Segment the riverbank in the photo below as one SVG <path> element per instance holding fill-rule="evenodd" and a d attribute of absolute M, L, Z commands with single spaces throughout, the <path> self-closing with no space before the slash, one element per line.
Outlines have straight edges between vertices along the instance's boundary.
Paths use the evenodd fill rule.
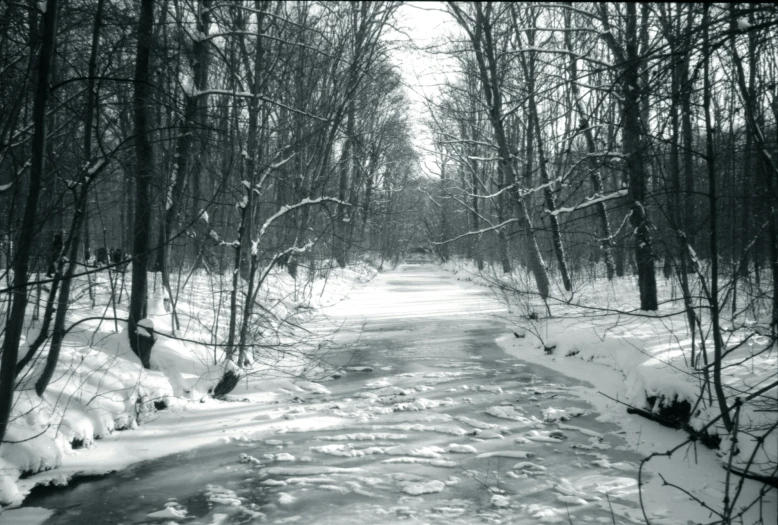
<path fill-rule="evenodd" d="M 645 466 L 648 477 L 647 491 L 659 489 L 666 481 L 689 490 L 689 495 L 676 490 L 666 495 L 687 505 L 720 509 L 727 493 L 734 494 L 743 480 L 735 475 L 727 476 L 725 468 L 732 445 L 729 435 L 719 423 L 707 431 L 720 446 L 713 451 L 697 441 L 683 445 L 690 437 L 686 431 L 669 428 L 627 412 L 629 406 L 657 417 L 678 416 L 664 424 L 688 425 L 693 430 L 703 428 L 717 415 L 717 406 L 699 402 L 700 374 L 689 367 L 691 340 L 683 312 L 673 312 L 669 299 L 678 293 L 666 280 L 658 283 L 660 297 L 665 305 L 657 314 L 634 311 L 632 304 L 637 304 L 637 287 L 630 276 L 610 282 L 602 278 L 578 286 L 571 302 L 550 301 L 551 317 L 536 299 L 511 293 L 510 289 L 526 289 L 530 279 L 518 275 L 506 276 L 489 267 L 480 272 L 471 263 L 458 261 L 443 266 L 458 279 L 473 286 L 489 288 L 511 311 L 505 318 L 509 331 L 496 341 L 508 353 L 523 360 L 543 365 L 566 375 L 593 383 L 594 389 L 583 392 L 582 396 L 600 410 L 602 420 L 620 424 L 631 449 L 644 455 L 663 454 L 683 444 L 671 457 L 655 457 Z M 764 351 L 765 338 L 756 337 L 728 355 L 723 365 L 723 380 L 732 404 L 737 396 L 761 384 L 767 384 L 778 366 L 778 357 L 775 352 Z M 762 435 L 775 423 L 775 413 L 761 411 L 762 403 L 754 402 L 742 407 L 741 416 L 754 430 L 739 435 L 738 450 L 732 461 L 733 466 L 748 467 L 755 473 L 776 476 L 772 470 L 778 458 L 778 440 L 763 441 Z M 745 480 L 739 501 L 745 508 L 759 499 L 761 484 Z M 778 496 L 774 488 L 768 498 L 770 511 L 775 515 Z M 736 347 L 744 336 L 732 331 L 727 343 Z M 764 394 L 775 402 L 778 391 L 774 388 Z M 759 510 L 752 508 L 748 517 L 755 521 Z"/>
<path fill-rule="evenodd" d="M 301 322 L 312 322 L 323 309 L 344 300 L 353 290 L 373 279 L 378 272 L 369 265 L 361 264 L 344 269 L 336 269 L 308 280 L 304 275 L 295 280 L 279 269 L 265 281 L 259 299 L 266 308 L 272 329 L 264 339 L 269 349 L 251 353 L 252 361 L 241 383 L 226 400 L 215 400 L 208 394 L 224 373 L 222 348 L 210 344 L 225 321 L 218 290 L 226 289 L 204 275 L 195 276 L 175 305 L 181 326 L 172 338 L 172 316 L 165 310 L 165 296 L 160 291 L 151 298 L 149 309 L 158 336 L 152 354 L 152 370 L 144 369 L 129 347 L 121 326 L 107 321 L 85 321 L 65 339 L 55 378 L 41 399 L 30 388 L 18 392 L 14 410 L 15 417 L 0 453 L 0 504 L 16 508 L 34 486 L 42 484 L 64 485 L 74 476 L 101 474 L 121 469 L 138 462 L 186 450 L 259 429 L 272 419 L 273 407 L 259 413 L 248 409 L 245 399 L 261 399 L 272 403 L 274 389 L 315 393 L 319 387 L 302 378 L 327 374 L 316 359 L 322 338 L 305 335 L 294 327 Z M 78 300 L 69 322 L 104 315 L 112 285 L 107 274 L 92 284 L 98 306 L 92 309 L 85 282 L 76 287 Z M 35 364 L 21 380 L 32 386 L 38 368 Z M 126 304 L 117 304 L 117 317 L 126 316 Z M 33 330 L 29 331 L 27 341 L 34 339 Z M 296 342 L 294 350 L 287 347 L 290 342 Z"/>

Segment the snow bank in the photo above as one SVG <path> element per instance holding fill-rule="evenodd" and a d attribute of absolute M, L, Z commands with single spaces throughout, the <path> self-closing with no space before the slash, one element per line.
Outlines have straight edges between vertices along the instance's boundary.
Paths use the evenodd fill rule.
<path fill-rule="evenodd" d="M 56 469 L 65 463 L 89 464 L 88 456 L 100 457 L 92 452 L 101 446 L 95 442 L 117 431 L 133 429 L 152 418 L 162 409 L 188 412 L 200 408 L 212 389 L 232 363 L 225 365 L 223 347 L 213 347 L 213 331 L 218 330 L 218 342 L 226 331 L 225 305 L 218 305 L 219 290 L 228 289 L 226 283 L 232 276 L 195 274 L 176 299 L 176 309 L 181 327 L 174 332 L 169 308 L 170 299 L 160 284 L 158 276 L 149 276 L 148 326 L 155 330 L 155 342 L 151 356 L 151 370 L 144 369 L 131 349 L 122 323 L 87 319 L 112 314 L 110 296 L 112 285 L 107 271 L 92 276 L 91 283 L 96 305 L 92 307 L 85 279 L 73 283 L 74 305 L 70 308 L 67 324 L 80 323 L 66 335 L 53 379 L 42 397 L 38 397 L 33 387 L 43 368 L 48 347 L 44 344 L 39 357 L 19 376 L 21 387 L 16 394 L 11 422 L 0 452 L 0 505 L 18 506 L 32 484 L 25 481 L 25 490 L 17 490 L 16 482 L 23 475 Z M 310 321 L 318 310 L 342 301 L 357 284 L 370 281 L 378 272 L 364 263 L 343 269 L 334 269 L 324 278 L 295 280 L 282 269 L 273 270 L 260 291 L 261 300 L 276 316 L 267 321 L 276 338 L 261 341 L 270 345 L 289 335 L 282 327 L 283 319 L 294 318 L 296 322 Z M 288 379 L 289 375 L 319 377 L 332 373 L 315 366 L 311 368 L 300 353 L 294 356 L 270 355 L 267 360 L 253 363 L 249 373 L 267 377 L 271 369 L 288 378 L 267 382 L 267 388 L 278 388 L 280 382 L 303 395 L 328 395 L 330 390 L 317 382 Z M 25 354 L 37 331 L 36 326 L 29 330 L 20 350 L 20 357 Z M 69 468 L 61 480 L 55 473 L 42 480 L 63 483 L 78 471 Z M 116 304 L 116 317 L 127 318 L 126 294 L 123 302 Z M 292 460 L 281 452 L 273 458 L 277 461 Z M 128 457 L 123 460 L 122 465 L 145 459 Z M 99 472 L 101 467 L 95 465 L 79 471 Z M 246 386 L 243 382 L 234 392 L 239 395 Z M 127 271 L 124 289 L 129 288 L 129 275 Z M 186 446 L 180 442 L 172 450 Z M 114 281 L 117 290 L 122 283 Z M 191 447 L 203 444 L 193 441 Z"/>
<path fill-rule="evenodd" d="M 670 281 L 657 280 L 659 302 L 666 305 L 655 314 L 635 311 L 635 305 L 639 304 L 637 285 L 633 277 L 617 278 L 610 282 L 603 278 L 577 284 L 573 305 L 551 302 L 552 318 L 547 318 L 543 304 L 509 293 L 504 289 L 532 289 L 532 278 L 519 270 L 508 276 L 488 267 L 480 273 L 471 262 L 452 260 L 442 266 L 459 280 L 494 289 L 496 299 L 507 304 L 513 315 L 509 333 L 497 340 L 501 347 L 518 358 L 535 362 L 596 385 L 597 389 L 634 407 L 650 412 L 673 424 L 699 430 L 718 415 L 718 407 L 709 405 L 706 397 L 700 397 L 703 362 L 698 332 L 694 344 L 699 363 L 695 369 L 690 362 L 692 339 L 682 308 L 672 305 L 680 293 Z M 730 322 L 724 322 L 726 346 L 736 349 L 726 356 L 722 368 L 722 379 L 729 403 L 757 385 L 773 382 L 778 364 L 778 353 L 768 351 L 769 338 L 748 330 L 757 320 L 744 318 L 742 313 L 738 321 L 745 329 L 735 330 Z M 754 430 L 753 435 L 740 435 L 735 464 L 747 465 L 761 434 L 775 422 L 775 414 L 758 406 L 778 399 L 778 388 L 774 388 L 741 409 L 741 416 Z M 778 439 L 767 439 L 750 467 L 759 471 L 758 465 L 774 465 L 778 454 Z M 708 430 L 711 444 L 722 438 L 721 450 L 729 450 L 728 434 L 719 423 Z M 713 342 L 708 332 L 706 342 L 708 363 L 713 361 Z M 521 414 L 510 414 L 510 419 L 521 420 Z M 546 420 L 557 419 L 555 414 L 546 414 Z M 582 362 L 600 366 L 593 368 L 582 366 Z M 709 319 L 702 319 L 703 327 L 709 324 Z M 503 411 L 505 407 L 496 407 L 494 411 Z"/>
<path fill-rule="evenodd" d="M 707 356 L 702 353 L 699 329 L 694 340 L 697 367 L 691 365 L 692 341 L 677 289 L 670 281 L 657 280 L 660 309 L 656 314 L 634 310 L 639 301 L 635 277 L 617 278 L 610 282 L 603 278 L 576 282 L 572 304 L 550 301 L 552 317 L 547 316 L 546 307 L 535 298 L 508 292 L 512 289 L 534 289 L 533 278 L 520 268 L 507 276 L 489 266 L 481 273 L 471 264 L 453 260 L 443 267 L 471 286 L 490 287 L 497 301 L 509 307 L 505 334 L 496 341 L 508 353 L 524 361 L 536 363 L 584 382 L 584 386 L 572 388 L 595 407 L 599 421 L 617 423 L 630 448 L 642 454 L 663 453 L 686 440 L 689 434 L 661 426 L 636 415 L 626 415 L 625 404 L 650 413 L 676 427 L 699 431 L 719 415 L 719 407 L 700 395 L 704 365 L 713 361 L 713 345 L 706 313 L 701 312 Z M 724 486 L 726 473 L 721 462 L 727 462 L 732 445 L 720 421 L 707 430 L 700 440 L 710 445 L 720 444 L 716 453 L 697 446 L 692 456 L 679 451 L 669 457 L 653 457 L 645 471 L 643 496 L 652 508 L 663 509 L 667 501 L 684 497 L 675 490 L 662 485 L 660 474 L 683 487 Z M 741 311 L 735 324 L 724 319 L 724 339 L 728 352 L 722 364 L 722 382 L 730 407 L 738 396 L 774 382 L 778 356 L 769 339 L 750 327 L 761 320 L 750 319 Z M 778 402 L 778 388 L 773 388 L 741 408 L 741 420 L 750 430 L 738 433 L 737 454 L 733 459 L 734 468 L 749 466 L 751 472 L 773 477 L 778 454 L 778 441 L 773 434 L 763 438 L 776 422 L 775 407 Z M 599 433 L 561 422 L 568 419 L 555 410 L 543 414 L 546 421 L 554 421 L 558 428 L 589 434 L 588 443 L 572 443 L 571 447 L 590 455 L 611 447 Z M 561 484 L 560 502 L 577 505 L 598 498 L 598 490 L 573 490 L 572 484 Z M 567 516 L 559 513 L 558 508 L 532 504 L 527 509 L 538 521 L 567 522 Z M 710 489 L 695 493 L 710 506 L 720 508 L 724 492 Z M 518 444 L 536 441 L 552 443 L 561 437 L 528 432 L 515 439 Z M 635 464 L 597 459 L 597 467 L 633 472 Z M 757 498 L 761 484 L 746 482 L 740 502 L 749 502 Z M 643 521 L 628 508 L 619 508 L 616 513 Z M 732 475 L 732 487 L 740 478 Z"/>

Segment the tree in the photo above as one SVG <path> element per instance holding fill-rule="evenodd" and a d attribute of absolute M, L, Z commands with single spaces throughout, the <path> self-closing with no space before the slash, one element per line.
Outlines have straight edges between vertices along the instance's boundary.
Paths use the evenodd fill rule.
<path fill-rule="evenodd" d="M 154 0 L 142 0 L 138 23 L 133 102 L 135 166 L 135 221 L 133 229 L 132 260 L 132 279 L 128 328 L 127 331 L 132 350 L 139 356 L 144 367 L 150 368 L 149 355 L 142 355 L 140 344 L 139 322 L 147 315 L 147 277 L 148 263 L 151 257 L 151 208 L 150 191 L 154 176 L 153 150 L 151 145 L 148 112 L 152 104 L 150 84 L 150 67 L 153 33 Z"/>
<path fill-rule="evenodd" d="M 493 24 L 492 16 L 494 7 L 493 3 L 473 4 L 474 13 L 468 14 L 456 3 L 448 2 L 449 10 L 467 34 L 476 57 L 479 75 L 499 156 L 499 168 L 503 177 L 503 184 L 510 187 L 516 209 L 517 221 L 524 234 L 524 244 L 530 269 L 534 276 L 539 295 L 545 299 L 549 294 L 549 282 L 544 261 L 540 253 L 524 199 L 520 193 L 504 126 L 502 96 L 492 30 Z"/>
<path fill-rule="evenodd" d="M 46 119 L 47 105 L 50 93 L 49 80 L 53 62 L 56 40 L 58 16 L 58 0 L 48 0 L 43 17 L 41 43 L 35 82 L 35 94 L 33 110 L 33 133 L 29 175 L 29 184 L 22 225 L 17 242 L 17 252 L 14 259 L 13 303 L 7 318 L 0 365 L 0 443 L 6 433 L 13 403 L 17 361 L 20 339 L 24 326 L 24 318 L 28 300 L 27 295 L 28 275 L 32 246 L 39 227 L 38 220 L 38 208 L 44 167 L 47 136 Z"/>

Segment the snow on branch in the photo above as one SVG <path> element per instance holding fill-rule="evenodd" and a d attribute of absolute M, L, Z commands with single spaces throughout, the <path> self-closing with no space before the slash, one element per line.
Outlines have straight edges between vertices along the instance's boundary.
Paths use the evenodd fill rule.
<path fill-rule="evenodd" d="M 564 182 L 564 177 L 559 177 L 539 186 L 527 189 L 520 188 L 518 191 L 520 199 L 522 198 L 545 189 L 551 187 L 555 184 Z M 486 195 L 479 195 L 468 193 L 468 196 L 483 199 L 492 199 L 497 197 L 506 191 L 518 186 L 518 183 L 512 183 L 502 188 L 498 191 L 492 194 Z"/>
<path fill-rule="evenodd" d="M 200 40 L 208 40 L 218 38 L 224 38 L 236 35 L 250 36 L 255 37 L 259 36 L 261 38 L 272 40 L 281 43 L 310 50 L 324 56 L 342 62 L 346 62 L 344 60 L 329 54 L 316 47 L 297 42 L 294 42 L 265 33 L 257 33 L 253 31 L 240 31 L 235 30 L 223 32 L 213 33 Z"/>
<path fill-rule="evenodd" d="M 553 186 L 555 184 L 559 183 L 561 184 L 564 179 L 562 177 L 558 177 L 549 181 L 548 182 L 536 187 L 527 189 L 520 189 L 519 191 L 521 198 L 537 192 Z"/>
<path fill-rule="evenodd" d="M 264 282 L 268 275 L 275 265 L 278 260 L 285 256 L 293 253 L 302 254 L 306 252 L 315 245 L 315 241 L 312 240 L 302 246 L 293 246 L 278 253 L 274 256 L 269 264 L 268 264 L 259 281 L 260 283 Z M 256 255 L 252 249 L 252 255 Z"/>
<path fill-rule="evenodd" d="M 260 241 L 270 226 L 278 219 L 291 211 L 305 206 L 321 204 L 328 202 L 339 204 L 346 206 L 350 206 L 348 203 L 332 197 L 322 197 L 315 199 L 306 198 L 295 204 L 287 206 L 283 206 L 275 214 L 268 218 L 262 226 L 260 230 L 256 241 L 252 241 L 252 255 L 256 255 Z"/>
<path fill-rule="evenodd" d="M 608 194 L 602 195 L 595 195 L 587 199 L 583 202 L 575 206 L 566 208 L 560 208 L 547 213 L 552 216 L 557 216 L 561 213 L 571 213 L 578 210 L 583 209 L 596 204 L 610 200 L 616 199 L 628 195 L 628 189 L 624 188 Z"/>
<path fill-rule="evenodd" d="M 451 239 L 439 242 L 431 242 L 432 244 L 437 245 L 442 245 L 457 241 L 458 240 L 465 237 L 475 235 L 479 235 L 491 231 L 499 229 L 509 224 L 517 221 L 517 219 L 513 218 L 505 221 L 499 224 L 482 229 L 477 231 L 473 231 L 465 233 Z"/>
<path fill-rule="evenodd" d="M 278 162 L 272 164 L 265 169 L 261 175 L 259 181 L 256 185 L 257 188 L 262 188 L 263 184 L 267 177 L 272 171 L 277 169 L 281 167 L 294 157 L 297 153 L 293 153 L 293 154 L 285 159 Z"/>
<path fill-rule="evenodd" d="M 486 199 L 492 199 L 497 197 L 506 191 L 516 186 L 518 183 L 512 183 L 512 184 L 505 186 L 495 193 L 487 195 L 481 195 L 469 193 L 468 194 L 469 197 L 479 198 Z"/>
<path fill-rule="evenodd" d="M 630 209 L 625 215 L 618 229 L 608 237 L 596 239 L 600 242 L 610 242 L 618 236 L 632 215 L 632 211 Z"/>
<path fill-rule="evenodd" d="M 498 156 L 494 157 L 489 157 L 469 156 L 465 157 L 471 160 L 472 160 L 488 162 L 500 161 L 501 157 Z"/>
<path fill-rule="evenodd" d="M 259 94 L 255 94 L 248 92 L 240 92 L 223 89 L 211 89 L 207 90 L 194 92 L 193 96 L 220 95 L 232 96 L 244 98 L 256 98 L 287 110 L 325 123 L 329 122 L 328 119 L 317 116 L 312 114 L 292 107 L 271 99 Z"/>

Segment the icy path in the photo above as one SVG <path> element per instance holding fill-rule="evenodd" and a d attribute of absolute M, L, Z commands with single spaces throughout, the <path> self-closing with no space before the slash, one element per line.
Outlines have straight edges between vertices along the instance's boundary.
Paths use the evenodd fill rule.
<path fill-rule="evenodd" d="M 73 489 L 32 495 L 27 505 L 58 509 L 48 523 L 143 523 L 175 520 L 201 524 L 238 523 L 472 523 L 612 523 L 611 508 L 618 524 L 643 522 L 637 501 L 636 454 L 626 451 L 617 427 L 596 421 L 597 414 L 570 388 L 582 383 L 505 355 L 493 339 L 506 331 L 498 316 L 502 309 L 486 289 L 463 286 L 446 273 L 432 267 L 407 266 L 381 276 L 328 313 L 344 328 L 340 337 L 346 348 L 331 357 L 347 364 L 344 376 L 317 384 L 300 381 L 297 391 L 286 391 L 277 409 L 284 424 L 190 452 L 145 463 L 119 474 L 78 484 Z M 656 523 L 673 523 L 659 508 L 652 508 Z"/>

